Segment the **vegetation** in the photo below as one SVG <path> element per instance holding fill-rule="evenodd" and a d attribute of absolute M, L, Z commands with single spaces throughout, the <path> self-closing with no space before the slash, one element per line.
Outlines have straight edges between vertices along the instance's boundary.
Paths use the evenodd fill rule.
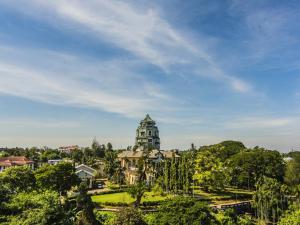
<path fill-rule="evenodd" d="M 74 169 L 71 163 L 60 163 L 56 165 L 52 165 L 46 164 L 44 165 L 40 168 L 35 171 L 36 182 L 38 187 L 41 189 L 49 189 L 54 190 L 64 195 L 66 194 L 68 190 L 70 190 L 72 186 L 79 184 L 79 179 L 76 174 L 75 175 Z"/>
<path fill-rule="evenodd" d="M 282 182 L 284 176 L 285 166 L 282 155 L 277 151 L 273 151 L 264 149 L 262 148 L 256 147 L 253 149 L 249 149 L 242 151 L 231 157 L 228 161 L 228 163 L 231 168 L 231 172 L 232 178 L 231 183 L 241 188 L 254 189 L 256 183 L 261 177 L 265 176 L 276 179 L 277 181 Z"/>
<path fill-rule="evenodd" d="M 157 180 L 159 185 L 161 185 L 162 189 L 167 192 L 177 193 L 182 192 L 186 194 L 190 193 L 190 187 L 192 182 L 193 168 L 193 160 L 191 152 L 186 152 L 182 154 L 182 156 L 178 159 L 173 156 L 171 160 L 165 160 L 164 164 L 161 165 L 161 168 L 164 168 L 161 176 L 157 176 L 158 178 Z"/>
<path fill-rule="evenodd" d="M 280 220 L 278 224 L 279 225 L 299 225 L 300 223 L 300 210 L 299 208 L 297 209 L 293 209 L 286 211 L 282 218 Z"/>
<path fill-rule="evenodd" d="M 268 222 L 270 221 L 274 223 L 276 222 L 286 208 L 287 206 L 287 200 L 285 196 L 287 187 L 281 186 L 279 182 L 272 178 L 262 177 L 256 185 L 257 189 L 253 197 L 254 204 L 253 204 L 256 210 L 256 214 L 259 220 L 267 221 Z"/>
<path fill-rule="evenodd" d="M 100 204 L 105 205 L 105 203 L 123 203 L 130 204 L 134 203 L 135 200 L 136 199 L 126 192 L 119 192 L 121 193 L 103 194 L 99 195 L 95 195 L 91 197 L 93 202 Z M 162 195 L 152 192 L 145 192 L 141 201 L 142 202 L 156 202 L 163 201 L 169 198 L 171 198 L 174 196 L 172 195 Z"/>
<path fill-rule="evenodd" d="M 117 158 L 118 151 L 114 150 L 112 144 L 99 144 L 95 138 L 90 147 L 77 149 L 69 153 L 64 153 L 54 149 L 45 148 L 41 149 L 35 148 L 25 149 L 15 148 L 2 150 L 0 155 L 23 155 L 33 160 L 36 166 L 44 162 L 42 166 L 33 171 L 28 167 L 13 167 L 0 174 L 0 223 L 5 225 L 20 224 L 33 225 L 40 224 L 89 225 L 104 224 L 108 225 L 123 224 L 180 224 L 250 225 L 259 224 L 276 224 L 280 225 L 293 224 L 299 224 L 300 210 L 300 152 L 292 152 L 284 155 L 292 157 L 284 161 L 284 156 L 277 151 L 256 147 L 248 150 L 241 142 L 233 141 L 225 141 L 215 145 L 203 146 L 198 149 L 193 145 L 190 150 L 175 152 L 171 159 L 164 158 L 160 161 L 154 163 L 149 157 L 152 148 L 145 151 L 143 157 L 138 161 L 137 176 L 135 185 L 126 185 L 125 178 L 126 169 L 122 168 Z M 74 164 L 84 163 L 97 169 L 97 162 L 105 163 L 104 172 L 111 185 L 100 194 L 90 196 L 87 191 L 86 185 L 79 180 L 75 173 Z M 218 211 L 208 204 L 230 203 L 252 199 L 253 213 L 244 215 L 242 211 L 234 210 Z M 105 207 L 109 205 L 121 210 L 116 214 L 98 212 L 99 207 L 94 206 Z M 62 162 L 56 165 L 44 164 L 50 159 L 72 159 L 73 163 Z M 142 209 L 157 209 L 158 211 L 145 215 Z M 67 192 L 72 189 L 75 193 L 75 197 L 70 197 Z M 150 173 L 153 178 L 154 182 L 150 182 L 147 178 Z M 108 193 L 113 191 L 118 193 Z"/>
<path fill-rule="evenodd" d="M 221 160 L 222 157 L 218 159 L 217 155 L 223 150 L 223 147 L 219 145 L 215 145 L 210 147 L 205 150 L 200 150 L 196 156 L 195 165 L 195 173 L 193 177 L 197 182 L 205 191 L 209 191 L 218 192 L 224 191 L 228 173 L 224 164 Z"/>
<path fill-rule="evenodd" d="M 76 224 L 79 225 L 96 225 L 100 224 L 99 221 L 97 221 L 95 216 L 93 212 L 94 206 L 92 202 L 91 198 L 88 194 L 87 196 L 87 187 L 85 183 L 84 182 L 79 185 L 79 195 L 77 196 L 76 203 L 77 206 L 76 209 L 78 211 L 76 216 L 77 216 Z"/>
<path fill-rule="evenodd" d="M 160 208 L 159 207 L 159 212 L 154 214 L 154 218 L 152 222 L 153 225 L 164 225 L 175 224 L 179 225 L 194 224 L 212 225 L 217 223 L 217 221 L 211 210 L 206 203 L 200 201 L 196 201 L 195 199 L 184 197 L 175 197 L 172 201 L 168 201 L 162 204 Z"/>
<path fill-rule="evenodd" d="M 117 213 L 117 215 L 114 221 L 113 222 L 114 225 L 147 225 L 147 224 L 144 220 L 142 213 L 137 209 L 132 207 L 128 207 L 128 208 L 125 207 Z"/>

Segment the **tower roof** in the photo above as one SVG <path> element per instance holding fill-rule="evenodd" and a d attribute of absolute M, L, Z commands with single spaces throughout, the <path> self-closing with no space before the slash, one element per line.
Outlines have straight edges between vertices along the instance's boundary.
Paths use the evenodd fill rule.
<path fill-rule="evenodd" d="M 152 119 L 149 115 L 148 113 L 146 116 L 142 121 L 143 122 L 154 122 L 154 120 L 152 120 Z"/>

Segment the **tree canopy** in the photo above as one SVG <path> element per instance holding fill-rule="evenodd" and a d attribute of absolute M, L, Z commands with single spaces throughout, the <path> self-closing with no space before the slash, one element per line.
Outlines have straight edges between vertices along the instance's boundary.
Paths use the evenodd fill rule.
<path fill-rule="evenodd" d="M 74 169 L 71 163 L 68 163 L 62 162 L 55 165 L 50 165 L 48 164 L 44 165 L 40 168 L 35 171 L 35 175 L 37 184 L 38 187 L 42 189 L 49 189 L 54 190 L 62 194 L 66 194 L 67 191 L 71 189 L 71 187 L 78 184 L 79 183 L 79 179 L 75 173 Z"/>
<path fill-rule="evenodd" d="M 159 212 L 155 214 L 153 221 L 153 225 L 169 225 L 173 224 L 180 225 L 187 225 L 185 224 L 194 225 L 214 225 L 218 224 L 216 217 L 213 214 L 210 207 L 205 203 L 201 201 L 198 201 L 192 198 L 186 197 L 177 197 L 168 202 L 163 203 L 159 209 Z"/>

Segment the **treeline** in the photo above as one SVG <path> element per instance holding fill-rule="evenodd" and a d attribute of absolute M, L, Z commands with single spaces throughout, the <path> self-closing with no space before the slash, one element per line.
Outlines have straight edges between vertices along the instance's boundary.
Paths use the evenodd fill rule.
<path fill-rule="evenodd" d="M 195 172 L 193 178 L 202 189 L 212 192 L 220 192 L 225 191 L 225 188 L 229 186 L 254 191 L 253 200 L 253 206 L 255 210 L 255 217 L 258 223 L 265 224 L 273 223 L 274 224 L 300 224 L 300 218 L 294 219 L 300 212 L 300 152 L 293 152 L 286 154 L 282 154 L 275 150 L 268 150 L 263 148 L 257 147 L 250 149 L 245 147 L 241 142 L 231 141 L 226 141 L 215 145 L 200 147 L 197 151 L 195 159 Z M 282 222 L 291 220 L 289 223 Z M 286 158 L 287 155 L 291 158 Z"/>
<path fill-rule="evenodd" d="M 195 173 L 194 178 L 197 182 L 200 185 L 207 191 L 220 191 L 224 190 L 225 186 L 235 186 L 239 188 L 250 189 L 254 189 L 256 184 L 261 177 L 266 176 L 275 179 L 280 182 L 283 182 L 286 165 L 283 156 L 280 152 L 273 150 L 269 150 L 258 147 L 251 149 L 245 147 L 241 142 L 231 141 L 226 141 L 215 145 L 200 147 L 197 151 L 195 159 Z"/>
<path fill-rule="evenodd" d="M 171 160 L 165 160 L 161 166 L 162 170 L 163 168 L 163 173 L 158 176 L 158 182 L 160 182 L 162 189 L 166 192 L 178 193 L 180 192 L 187 193 L 185 194 L 190 193 L 191 190 L 190 190 L 193 173 L 193 160 L 191 152 L 184 152 L 186 153 L 182 153 L 180 158 L 176 158 L 173 156 Z"/>
<path fill-rule="evenodd" d="M 11 156 L 24 156 L 36 162 L 46 162 L 49 160 L 68 158 L 73 160 L 78 163 L 93 163 L 96 158 L 105 158 L 105 153 L 114 149 L 111 143 L 104 144 L 100 144 L 96 139 L 93 139 L 91 147 L 86 147 L 82 148 L 78 147 L 73 149 L 69 152 L 57 149 L 48 148 L 48 147 L 39 148 L 35 147 L 29 148 L 0 148 L 0 157 Z"/>

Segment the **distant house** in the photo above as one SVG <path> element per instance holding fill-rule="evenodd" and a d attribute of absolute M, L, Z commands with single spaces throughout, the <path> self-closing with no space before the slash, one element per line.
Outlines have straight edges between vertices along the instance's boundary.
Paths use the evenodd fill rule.
<path fill-rule="evenodd" d="M 34 162 L 32 160 L 25 158 L 27 157 L 21 156 L 10 156 L 8 157 L 0 157 L 0 172 L 2 172 L 6 169 L 13 166 L 22 166 L 27 165 L 32 169 L 34 169 Z"/>
<path fill-rule="evenodd" d="M 62 146 L 57 149 L 61 152 L 63 152 L 69 154 L 73 151 L 79 149 L 79 146 L 77 145 L 73 145 L 69 146 Z"/>
<path fill-rule="evenodd" d="M 50 161 L 49 159 L 47 163 L 51 165 L 55 165 L 63 161 L 62 159 L 51 159 Z"/>
<path fill-rule="evenodd" d="M 91 188 L 93 187 L 93 184 L 95 180 L 96 172 L 98 172 L 94 169 L 86 165 L 82 164 L 80 165 L 75 167 L 76 169 L 76 173 L 79 178 L 84 181 L 87 181 L 88 187 Z"/>
<path fill-rule="evenodd" d="M 283 160 L 287 163 L 293 160 L 293 158 L 291 157 L 284 157 Z"/>

